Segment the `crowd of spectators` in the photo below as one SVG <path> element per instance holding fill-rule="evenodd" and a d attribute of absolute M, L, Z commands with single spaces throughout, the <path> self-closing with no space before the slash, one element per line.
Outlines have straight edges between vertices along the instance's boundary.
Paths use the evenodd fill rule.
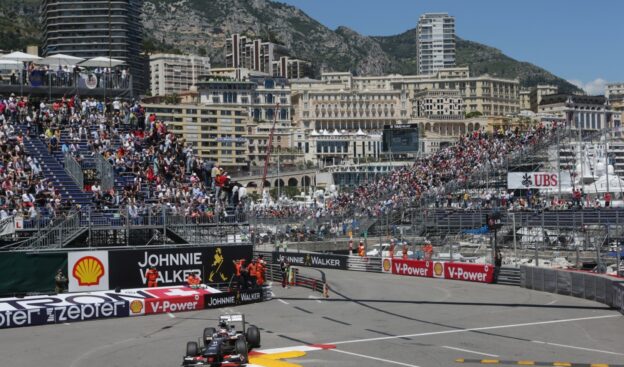
<path fill-rule="evenodd" d="M 24 146 L 24 136 L 18 127 L 20 123 L 32 120 L 28 111 L 29 107 L 25 99 L 16 97 L 12 94 L 7 98 L 0 97 L 0 220 L 12 215 L 20 215 L 25 218 L 35 219 L 43 212 L 53 216 L 66 208 L 70 203 L 62 197 L 59 191 L 55 189 L 54 185 L 44 177 L 42 168 L 38 158 L 26 154 Z"/>
<path fill-rule="evenodd" d="M 447 184 L 454 183 L 460 187 L 469 181 L 473 175 L 488 167 L 497 167 L 501 165 L 508 154 L 520 152 L 535 144 L 545 141 L 556 132 L 557 126 L 547 127 L 541 125 L 524 132 L 510 129 L 488 133 L 483 129 L 472 132 L 460 138 L 456 144 L 444 148 L 429 156 L 417 159 L 413 164 L 395 170 L 377 180 L 361 186 L 351 193 L 344 193 L 328 203 L 329 207 L 338 213 L 359 212 L 371 217 L 378 217 L 398 207 L 413 205 L 426 195 L 432 195 L 439 198 L 445 194 Z M 486 205 L 491 205 L 485 195 Z M 463 200 L 466 205 L 470 200 Z"/>
<path fill-rule="evenodd" d="M 547 200 L 538 196 L 515 197 L 513 192 L 490 190 L 447 193 L 444 188 L 450 183 L 462 185 L 483 168 L 500 166 L 508 154 L 519 152 L 546 139 L 555 132 L 556 127 L 537 126 L 525 132 L 510 129 L 487 134 L 483 129 L 472 132 L 459 139 L 457 143 L 357 188 L 351 192 L 327 196 L 311 205 L 289 205 L 272 203 L 265 198 L 260 205 L 252 203 L 245 187 L 232 180 L 226 171 L 213 162 L 196 156 L 190 144 L 176 135 L 155 115 L 147 116 L 139 102 L 116 99 L 98 100 L 77 95 L 53 101 L 43 100 L 35 105 L 12 95 L 0 103 L 2 155 L 0 204 L 8 211 L 27 210 L 30 218 L 37 207 L 59 208 L 65 205 L 61 196 L 43 177 L 41 167 L 37 159 L 24 154 L 23 137 L 17 126 L 26 126 L 26 135 L 45 139 L 51 152 L 61 151 L 73 155 L 78 162 L 93 160 L 96 155 L 101 155 L 110 163 L 121 185 L 104 191 L 98 182 L 86 188 L 93 193 L 94 207 L 102 210 L 123 208 L 133 218 L 165 209 L 172 213 L 209 221 L 232 212 L 262 217 L 302 220 L 324 218 L 379 217 L 401 206 L 413 205 L 425 195 L 433 195 L 437 207 L 479 208 L 495 206 L 514 206 L 527 207 L 543 205 Z M 563 204 L 551 201 L 549 205 L 558 206 Z"/>

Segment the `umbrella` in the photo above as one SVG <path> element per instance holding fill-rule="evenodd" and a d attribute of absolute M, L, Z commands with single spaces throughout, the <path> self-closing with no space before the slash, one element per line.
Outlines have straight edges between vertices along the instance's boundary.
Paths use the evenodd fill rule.
<path fill-rule="evenodd" d="M 85 60 L 84 58 L 75 57 L 70 55 L 60 54 L 54 54 L 56 55 L 51 55 L 41 60 L 37 61 L 37 64 L 50 65 L 68 66 L 75 65 Z"/>
<path fill-rule="evenodd" d="M 95 58 L 89 59 L 81 63 L 80 62 L 80 66 L 87 67 L 112 67 L 120 65 L 125 63 L 124 61 L 116 59 L 112 59 L 105 57 L 97 57 Z"/>
<path fill-rule="evenodd" d="M 24 62 L 35 61 L 40 60 L 41 58 L 35 55 L 33 55 L 21 52 L 12 52 L 12 53 L 1 56 L 0 59 L 18 61 Z"/>
<path fill-rule="evenodd" d="M 9 60 L 5 60 L 0 58 L 0 70 L 8 70 L 23 69 L 24 65 L 23 66 L 23 62 L 19 61 Z"/>

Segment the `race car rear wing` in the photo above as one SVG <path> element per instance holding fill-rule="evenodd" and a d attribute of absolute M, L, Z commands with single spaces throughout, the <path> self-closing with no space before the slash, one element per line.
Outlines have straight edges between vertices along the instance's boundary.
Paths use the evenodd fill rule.
<path fill-rule="evenodd" d="M 230 314 L 228 315 L 222 315 L 219 317 L 219 321 L 225 321 L 229 324 L 234 323 L 241 323 L 241 327 L 240 331 L 245 334 L 246 329 L 246 325 L 245 318 L 243 314 Z"/>

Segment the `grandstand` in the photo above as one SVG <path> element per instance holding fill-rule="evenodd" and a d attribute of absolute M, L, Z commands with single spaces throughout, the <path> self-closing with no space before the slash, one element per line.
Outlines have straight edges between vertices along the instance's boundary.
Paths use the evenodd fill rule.
<path fill-rule="evenodd" d="M 212 175 L 215 167 L 206 167 L 184 140 L 176 136 L 154 115 L 147 116 L 139 103 L 119 100 L 98 101 L 91 98 L 83 100 L 76 96 L 55 101 L 29 101 L 12 96 L 2 100 L 2 173 L 5 183 L 2 188 L 2 218 L 17 217 L 20 229 L 3 235 L 6 250 L 43 250 L 85 247 L 109 247 L 114 246 L 228 244 L 262 240 L 317 241 L 355 237 L 379 237 L 428 238 L 443 244 L 445 239 L 483 226 L 485 215 L 497 206 L 514 213 L 515 227 L 503 216 L 503 244 L 508 243 L 510 231 L 522 228 L 548 228 L 570 236 L 582 226 L 620 226 L 624 221 L 624 212 L 618 209 L 572 211 L 559 202 L 546 205 L 548 198 L 535 196 L 525 205 L 519 196 L 515 202 L 506 189 L 506 172 L 552 169 L 552 146 L 569 147 L 577 136 L 563 126 L 536 126 L 527 131 L 497 131 L 490 135 L 481 130 L 474 131 L 453 145 L 398 169 L 381 178 L 327 200 L 325 207 L 305 208 L 253 205 L 239 185 L 226 179 L 219 182 Z M 583 139 L 596 139 L 594 134 Z"/>

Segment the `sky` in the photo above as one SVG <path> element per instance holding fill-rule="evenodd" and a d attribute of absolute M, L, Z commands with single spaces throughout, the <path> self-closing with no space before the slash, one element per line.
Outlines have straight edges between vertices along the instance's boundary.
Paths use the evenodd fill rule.
<path fill-rule="evenodd" d="M 446 12 L 456 18 L 456 36 L 495 47 L 517 60 L 531 62 L 583 88 L 590 94 L 604 94 L 604 85 L 608 82 L 624 81 L 624 1 L 620 0 L 279 0 L 297 7 L 329 28 L 334 29 L 342 25 L 366 35 L 389 35 L 398 34 L 415 27 L 419 16 L 426 12 Z"/>

